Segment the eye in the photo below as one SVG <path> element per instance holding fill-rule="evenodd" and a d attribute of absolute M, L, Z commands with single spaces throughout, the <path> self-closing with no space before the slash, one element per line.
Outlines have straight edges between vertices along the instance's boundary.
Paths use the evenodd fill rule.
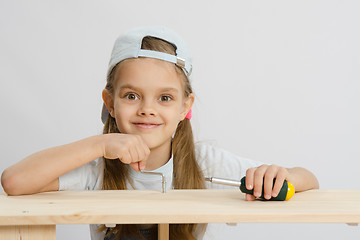
<path fill-rule="evenodd" d="M 164 102 L 168 102 L 172 100 L 171 96 L 167 95 L 162 95 L 159 99 L 159 101 Z"/>
<path fill-rule="evenodd" d="M 133 93 L 129 93 L 125 95 L 125 98 L 129 100 L 137 100 L 138 98 L 139 97 L 135 94 Z"/>

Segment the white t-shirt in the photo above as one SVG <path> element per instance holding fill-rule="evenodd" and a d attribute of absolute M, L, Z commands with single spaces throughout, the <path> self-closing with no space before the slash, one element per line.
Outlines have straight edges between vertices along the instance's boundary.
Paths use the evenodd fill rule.
<path fill-rule="evenodd" d="M 203 172 L 205 177 L 215 177 L 233 179 L 240 179 L 245 176 L 247 168 L 256 167 L 262 164 L 261 162 L 248 159 L 242 158 L 222 149 L 220 149 L 210 145 L 201 143 L 196 143 L 195 148 L 196 158 Z M 100 190 L 103 177 L 103 172 L 104 164 L 102 159 L 98 159 L 63 175 L 59 179 L 59 190 Z M 132 179 L 134 188 L 138 190 L 162 190 L 162 185 L 161 180 L 159 176 L 140 173 L 129 167 L 129 175 Z M 166 164 L 153 171 L 163 173 L 165 177 L 167 190 L 172 189 L 173 171 L 173 159 L 171 158 Z M 96 230 L 100 225 L 90 225 L 91 240 L 104 240 L 105 232 L 98 233 Z M 202 239 L 211 239 L 212 232 L 215 232 L 218 224 L 208 224 L 206 232 Z M 228 186 L 213 184 L 207 182 L 205 187 L 215 189 L 234 188 Z M 127 185 L 128 189 L 134 189 L 129 183 Z"/>

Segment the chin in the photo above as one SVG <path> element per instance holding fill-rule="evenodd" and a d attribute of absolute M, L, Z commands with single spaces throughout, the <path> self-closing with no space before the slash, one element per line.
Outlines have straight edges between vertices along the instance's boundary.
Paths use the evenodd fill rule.
<path fill-rule="evenodd" d="M 153 141 L 146 141 L 145 139 L 145 142 L 151 151 L 152 150 L 159 148 L 160 146 L 164 146 L 162 145 L 164 144 L 156 143 Z"/>
<path fill-rule="evenodd" d="M 145 142 L 149 148 L 151 150 L 152 150 L 162 147 L 166 146 L 167 144 L 171 145 L 171 139 L 170 139 L 166 141 L 155 141 L 157 140 L 153 138 L 155 137 L 147 136 L 143 136 L 143 138 Z"/>

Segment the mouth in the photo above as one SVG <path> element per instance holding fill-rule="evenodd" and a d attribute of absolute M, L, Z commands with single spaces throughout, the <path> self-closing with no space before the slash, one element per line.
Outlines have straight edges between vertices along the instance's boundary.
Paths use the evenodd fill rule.
<path fill-rule="evenodd" d="M 161 125 L 163 124 L 151 123 L 147 123 L 139 122 L 137 123 L 132 123 L 137 127 L 143 129 L 152 129 L 156 128 Z"/>

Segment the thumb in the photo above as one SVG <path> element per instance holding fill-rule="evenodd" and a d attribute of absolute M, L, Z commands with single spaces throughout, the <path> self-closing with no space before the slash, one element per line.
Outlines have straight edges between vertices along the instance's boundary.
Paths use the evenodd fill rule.
<path fill-rule="evenodd" d="M 250 194 L 246 194 L 245 200 L 248 201 L 254 201 L 255 200 L 255 196 Z"/>

